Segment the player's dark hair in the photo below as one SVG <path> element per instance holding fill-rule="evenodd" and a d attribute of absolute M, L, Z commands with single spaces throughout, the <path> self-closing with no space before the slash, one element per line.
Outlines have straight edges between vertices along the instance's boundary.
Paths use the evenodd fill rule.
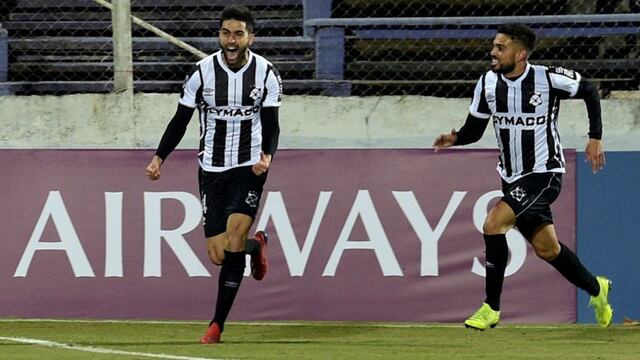
<path fill-rule="evenodd" d="M 504 24 L 498 26 L 497 32 L 509 36 L 512 40 L 521 44 L 531 53 L 535 49 L 536 36 L 533 30 L 524 24 L 514 23 Z"/>
<path fill-rule="evenodd" d="M 255 21 L 254 17 L 252 13 L 246 6 L 240 5 L 232 5 L 224 8 L 220 16 L 219 22 L 219 26 L 222 27 L 223 22 L 226 20 L 236 20 L 245 22 L 249 33 L 253 33 L 254 25 Z"/>

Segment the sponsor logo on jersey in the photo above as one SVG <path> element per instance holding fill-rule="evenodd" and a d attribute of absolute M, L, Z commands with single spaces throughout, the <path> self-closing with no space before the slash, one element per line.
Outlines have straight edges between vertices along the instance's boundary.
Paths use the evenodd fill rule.
<path fill-rule="evenodd" d="M 492 116 L 494 124 L 507 125 L 526 126 L 541 125 L 545 124 L 547 117 L 545 116 L 531 117 L 509 116 L 504 116 L 494 115 Z"/>
<path fill-rule="evenodd" d="M 259 112 L 261 108 L 260 106 L 252 106 L 254 107 L 235 108 L 221 107 L 217 107 L 207 108 L 208 113 L 223 117 L 247 117 Z"/>

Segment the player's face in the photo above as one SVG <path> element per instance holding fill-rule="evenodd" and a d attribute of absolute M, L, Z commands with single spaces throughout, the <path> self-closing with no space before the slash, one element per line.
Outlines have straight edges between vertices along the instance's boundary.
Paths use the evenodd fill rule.
<path fill-rule="evenodd" d="M 493 72 L 500 73 L 507 75 L 514 73 L 517 66 L 517 62 L 526 60 L 526 54 L 524 49 L 515 42 L 508 36 L 504 34 L 498 33 L 493 42 L 493 47 L 490 53 L 491 57 L 491 61 L 490 68 Z"/>
<path fill-rule="evenodd" d="M 219 35 L 219 43 L 223 53 L 225 61 L 230 68 L 239 68 L 246 64 L 248 60 L 248 49 L 254 40 L 254 35 L 247 30 L 246 22 L 233 19 L 223 21 Z"/>

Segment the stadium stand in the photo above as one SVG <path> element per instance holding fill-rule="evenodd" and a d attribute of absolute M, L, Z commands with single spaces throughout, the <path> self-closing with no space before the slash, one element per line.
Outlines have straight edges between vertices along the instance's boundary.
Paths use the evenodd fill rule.
<path fill-rule="evenodd" d="M 640 86 L 640 62 L 638 55 L 640 48 L 640 8 L 638 0 L 628 0 L 626 9 L 621 9 L 621 1 L 542 0 L 529 2 L 506 0 L 485 1 L 475 0 L 424 1 L 402 0 L 333 0 L 331 18 L 317 18 L 305 21 L 305 27 L 313 27 L 316 38 L 316 77 L 323 79 L 348 80 L 352 82 L 352 94 L 362 95 L 389 94 L 414 94 L 438 96 L 471 96 L 472 85 L 486 68 L 490 43 L 498 24 L 508 22 L 524 22 L 533 26 L 540 38 L 532 59 L 534 63 L 560 65 L 577 70 L 600 85 L 605 95 L 612 90 L 638 90 Z M 632 12 L 624 14 L 614 12 Z"/>
<path fill-rule="evenodd" d="M 635 41 L 620 48 L 603 50 L 599 44 L 603 37 L 640 36 L 640 14 L 618 14 L 614 15 L 515 16 L 435 18 L 339 18 L 308 20 L 304 25 L 316 28 L 316 74 L 317 78 L 338 80 L 349 79 L 353 82 L 353 91 L 360 95 L 372 95 L 391 91 L 439 96 L 447 96 L 452 93 L 471 95 L 472 89 L 466 84 L 475 82 L 482 72 L 486 71 L 489 46 L 487 39 L 492 39 L 498 24 L 509 22 L 521 22 L 532 24 L 541 39 L 532 59 L 536 63 L 562 66 L 576 70 L 594 81 L 607 84 L 607 89 L 638 89 L 640 61 L 632 50 L 637 46 Z"/>
<path fill-rule="evenodd" d="M 103 92 L 112 90 L 112 43 L 111 12 L 90 0 L 13 0 L 12 6 L 4 5 L 7 12 L 3 25 L 9 32 L 9 89 L 15 93 L 46 93 Z M 252 48 L 276 64 L 285 80 L 284 88 L 287 93 L 321 93 L 326 88 L 335 87 L 338 82 L 314 81 L 313 74 L 315 67 L 313 55 L 314 40 L 303 36 L 302 0 L 249 0 L 235 2 L 250 6 L 257 16 L 256 33 L 258 40 Z M 217 50 L 216 30 L 218 25 L 215 20 L 228 1 L 132 0 L 132 13 L 208 54 Z M 134 82 L 137 91 L 174 92 L 179 90 L 184 77 L 199 58 L 134 24 L 133 33 Z"/>
<path fill-rule="evenodd" d="M 640 31 L 640 14 L 608 14 L 616 10 L 617 1 L 583 0 L 544 0 L 533 2 L 497 0 L 490 3 L 479 0 L 240 0 L 235 2 L 250 6 L 257 16 L 256 43 L 253 48 L 274 62 L 281 71 L 286 94 L 366 95 L 407 94 L 438 96 L 470 96 L 471 86 L 486 68 L 489 42 L 497 23 L 513 21 L 532 22 L 541 39 L 531 61 L 565 66 L 579 71 L 599 84 L 603 90 L 638 90 L 640 83 L 640 63 L 638 59 Z M 89 92 L 112 91 L 112 48 L 110 11 L 91 0 L 9 0 L 0 5 L 0 91 L 22 94 Z M 207 53 L 217 49 L 215 18 L 228 1 L 216 0 L 131 0 L 133 14 Z M 133 25 L 134 77 L 136 91 L 176 92 L 197 57 L 142 28 Z M 575 4 L 592 3 L 597 5 L 585 11 Z M 629 11 L 637 11 L 637 0 L 624 0 L 633 5 Z M 606 13 L 602 15 L 576 15 L 590 12 Z"/>

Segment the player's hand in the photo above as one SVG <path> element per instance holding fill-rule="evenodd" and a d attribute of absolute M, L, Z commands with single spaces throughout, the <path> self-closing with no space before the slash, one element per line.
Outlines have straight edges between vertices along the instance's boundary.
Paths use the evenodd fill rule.
<path fill-rule="evenodd" d="M 436 138 L 433 144 L 434 150 L 434 152 L 438 152 L 441 148 L 447 148 L 453 146 L 457 140 L 457 133 L 455 129 L 452 129 L 450 133 L 441 135 Z"/>
<path fill-rule="evenodd" d="M 149 164 L 146 168 L 146 173 L 149 179 L 154 180 L 156 180 L 160 178 L 160 169 L 163 161 L 159 156 L 155 155 L 154 155 Z"/>
<path fill-rule="evenodd" d="M 591 164 L 592 170 L 594 174 L 603 168 L 606 162 L 602 144 L 601 140 L 595 139 L 590 138 L 587 144 L 585 151 L 585 160 Z"/>
<path fill-rule="evenodd" d="M 252 170 L 257 176 L 261 175 L 267 171 L 270 165 L 271 159 L 272 159 L 272 155 L 261 152 L 260 157 L 261 157 L 258 163 L 257 163 L 252 166 Z"/>

